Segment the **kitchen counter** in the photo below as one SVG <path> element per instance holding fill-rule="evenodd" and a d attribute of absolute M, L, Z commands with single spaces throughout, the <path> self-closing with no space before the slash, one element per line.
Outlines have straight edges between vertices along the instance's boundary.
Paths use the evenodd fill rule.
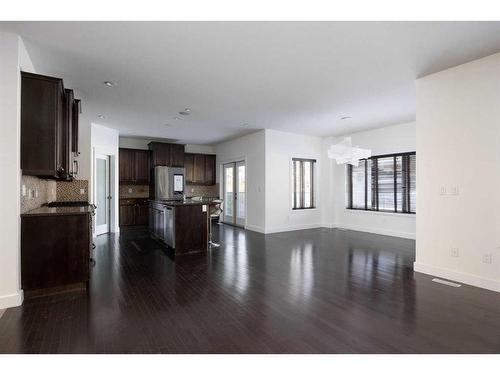
<path fill-rule="evenodd" d="M 85 206 L 67 207 L 53 207 L 43 206 L 26 212 L 20 215 L 21 217 L 34 216 L 42 216 L 65 215 L 79 215 L 92 214 L 93 208 L 90 204 Z"/>
<path fill-rule="evenodd" d="M 194 253 L 207 252 L 209 248 L 210 218 L 210 207 L 220 204 L 220 200 L 208 199 L 196 200 L 188 199 L 186 200 L 170 201 L 150 200 L 150 231 L 153 236 L 174 250 L 175 255 L 180 255 Z"/>
<path fill-rule="evenodd" d="M 164 201 L 158 200 L 151 200 L 151 202 L 171 207 L 185 206 L 202 205 L 215 205 L 221 203 L 221 201 L 217 199 L 209 198 L 204 198 L 206 199 L 198 200 L 189 199 L 183 200 Z"/>

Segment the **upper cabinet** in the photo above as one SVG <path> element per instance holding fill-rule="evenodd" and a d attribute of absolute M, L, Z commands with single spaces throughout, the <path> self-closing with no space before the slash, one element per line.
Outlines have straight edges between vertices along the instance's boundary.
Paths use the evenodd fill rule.
<path fill-rule="evenodd" d="M 150 152 L 147 150 L 140 150 L 120 148 L 119 151 L 119 180 L 121 183 L 138 184 L 149 184 L 150 180 Z"/>
<path fill-rule="evenodd" d="M 78 137 L 72 134 L 78 133 L 78 122 L 74 123 L 79 113 L 74 113 L 75 103 L 73 90 L 65 90 L 62 79 L 21 72 L 21 167 L 23 175 L 31 175 L 49 178 L 71 180 L 78 171 L 78 167 L 73 150 L 78 148 Z"/>
<path fill-rule="evenodd" d="M 152 142 L 148 144 L 152 154 L 152 167 L 159 166 L 170 166 L 170 144 L 166 143 L 156 142 Z"/>
<path fill-rule="evenodd" d="M 180 144 L 176 144 L 157 142 L 152 142 L 148 144 L 152 154 L 152 166 L 184 167 L 184 145 Z"/>
<path fill-rule="evenodd" d="M 203 185 L 214 185 L 215 183 L 216 160 L 214 155 L 196 154 L 192 154 L 186 153 L 185 156 L 184 161 L 186 177 L 186 184 Z"/>
<path fill-rule="evenodd" d="M 180 144 L 170 144 L 170 166 L 173 167 L 184 167 L 184 145 Z"/>

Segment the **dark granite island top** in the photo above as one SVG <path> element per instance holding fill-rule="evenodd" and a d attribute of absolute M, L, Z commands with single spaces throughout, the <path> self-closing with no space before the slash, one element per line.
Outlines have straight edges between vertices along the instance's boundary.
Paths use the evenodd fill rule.
<path fill-rule="evenodd" d="M 157 200 L 151 200 L 151 202 L 171 207 L 185 206 L 202 205 L 216 205 L 221 203 L 221 201 L 217 199 L 207 198 L 206 199 L 198 200 L 191 199 L 181 200 L 171 200 L 167 201 Z"/>
<path fill-rule="evenodd" d="M 53 207 L 43 206 L 26 212 L 20 215 L 23 217 L 32 216 L 42 216 L 65 215 L 79 215 L 92 214 L 94 208 L 90 205 L 84 205 L 86 206 L 68 207 Z"/>

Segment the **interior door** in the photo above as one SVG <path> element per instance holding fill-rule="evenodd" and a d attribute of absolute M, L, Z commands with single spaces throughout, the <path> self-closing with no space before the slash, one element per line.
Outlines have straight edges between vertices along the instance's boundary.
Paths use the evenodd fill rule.
<path fill-rule="evenodd" d="M 96 210 L 96 235 L 98 235 L 109 232 L 110 212 L 110 184 L 109 161 L 109 157 L 106 155 L 96 154 L 95 163 L 95 203 L 97 207 Z"/>
<path fill-rule="evenodd" d="M 244 160 L 230 163 L 224 164 L 224 214 L 224 222 L 230 224 L 244 227 L 246 219 L 246 168 Z"/>

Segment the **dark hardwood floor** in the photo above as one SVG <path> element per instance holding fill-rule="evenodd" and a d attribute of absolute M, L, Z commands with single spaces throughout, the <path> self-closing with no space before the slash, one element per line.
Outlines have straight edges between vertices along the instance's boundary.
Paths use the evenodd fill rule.
<path fill-rule="evenodd" d="M 264 235 L 218 224 L 213 231 L 222 245 L 207 255 L 195 255 L 173 258 L 150 240 L 145 230 L 130 230 L 119 235 L 103 235 L 97 238 L 96 266 L 91 270 L 90 292 L 75 292 L 27 300 L 22 307 L 8 309 L 0 320 L 0 353 L 500 353 L 500 294 L 467 286 L 455 288 L 431 282 L 431 277 L 412 272 L 415 241 L 351 231 L 319 229 Z"/>

